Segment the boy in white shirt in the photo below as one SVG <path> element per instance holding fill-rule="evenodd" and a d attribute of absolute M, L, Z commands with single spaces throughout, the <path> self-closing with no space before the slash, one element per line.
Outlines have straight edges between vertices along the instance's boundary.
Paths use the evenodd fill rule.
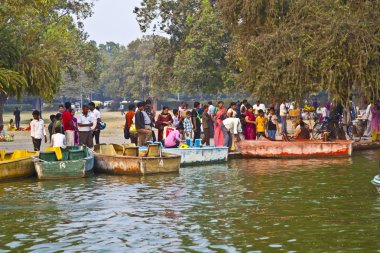
<path fill-rule="evenodd" d="M 85 145 L 90 148 L 93 148 L 93 132 L 95 129 L 97 124 L 97 120 L 94 116 L 94 114 L 90 113 L 89 108 L 89 106 L 85 105 L 83 105 L 82 109 L 82 113 L 77 117 L 79 136 L 79 145 Z"/>
<path fill-rule="evenodd" d="M 32 112 L 33 118 L 33 119 L 30 124 L 31 128 L 31 135 L 34 148 L 34 151 L 40 151 L 42 141 L 43 137 L 45 139 L 45 143 L 47 142 L 47 138 L 46 133 L 44 122 L 41 118 L 40 120 L 40 112 L 36 110 Z"/>
<path fill-rule="evenodd" d="M 62 128 L 60 127 L 56 127 L 55 130 L 55 135 L 54 133 L 51 137 L 51 145 L 52 147 L 56 147 L 65 148 L 67 144 L 65 135 L 61 132 Z"/>

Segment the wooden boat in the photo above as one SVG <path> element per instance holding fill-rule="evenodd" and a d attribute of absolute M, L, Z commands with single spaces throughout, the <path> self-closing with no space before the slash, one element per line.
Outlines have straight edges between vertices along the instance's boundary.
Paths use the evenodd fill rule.
<path fill-rule="evenodd" d="M 292 141 L 288 142 L 282 141 L 258 141 L 244 140 L 237 143 L 237 144 L 243 157 L 271 158 L 298 158 L 321 157 L 351 156 L 352 152 L 352 141 L 348 140 L 341 140 L 325 142 L 318 140 Z"/>
<path fill-rule="evenodd" d="M 31 152 L 24 150 L 16 150 L 10 153 L 5 153 L 5 150 L 0 150 L 0 181 L 10 180 L 14 179 L 23 178 L 29 177 L 34 175 L 35 171 L 33 163 L 33 157 L 37 155 L 37 152 Z"/>
<path fill-rule="evenodd" d="M 163 148 L 163 152 L 171 154 L 180 155 L 181 157 L 181 165 L 186 165 L 207 164 L 221 162 L 228 162 L 228 147 L 222 147 L 208 146 L 204 147 L 178 148 Z M 141 148 L 139 150 L 145 150 L 147 149 Z"/>
<path fill-rule="evenodd" d="M 58 161 L 56 153 L 52 151 L 48 152 L 40 152 L 39 157 L 35 159 L 34 163 L 37 174 L 39 179 L 50 179 L 73 178 L 79 178 L 84 177 L 91 174 L 93 168 L 94 162 L 94 158 L 93 151 L 88 148 L 83 146 L 75 147 L 67 147 L 66 149 L 62 149 L 63 158 Z"/>
<path fill-rule="evenodd" d="M 371 181 L 371 183 L 375 186 L 378 193 L 380 194 L 380 175 L 376 175 Z"/>
<path fill-rule="evenodd" d="M 178 172 L 180 167 L 181 157 L 178 155 L 163 153 L 158 145 L 149 145 L 147 151 L 139 151 L 138 147 L 127 148 L 123 146 L 115 144 L 106 145 L 105 143 L 94 147 L 95 155 L 95 171 L 102 173 L 126 175 L 141 175 L 163 173 Z"/>

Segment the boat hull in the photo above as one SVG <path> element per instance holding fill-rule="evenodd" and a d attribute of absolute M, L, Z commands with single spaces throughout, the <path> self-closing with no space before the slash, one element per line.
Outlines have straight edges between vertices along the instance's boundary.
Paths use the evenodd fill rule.
<path fill-rule="evenodd" d="M 203 147 L 201 148 L 192 148 L 182 149 L 178 148 L 168 149 L 163 149 L 163 152 L 172 154 L 181 155 L 181 165 L 187 165 L 206 164 L 220 162 L 224 162 L 228 161 L 228 147 Z"/>
<path fill-rule="evenodd" d="M 338 157 L 351 156 L 352 152 L 352 141 L 343 141 L 345 140 L 328 142 L 316 141 L 312 140 L 284 142 L 285 141 L 249 141 L 245 140 L 238 143 L 239 149 L 243 157 L 270 158 L 299 158 L 322 157 Z"/>
<path fill-rule="evenodd" d="M 172 155 L 160 157 L 136 157 L 130 156 L 112 155 L 108 155 L 95 153 L 95 163 L 94 167 L 96 172 L 103 173 L 121 175 L 142 175 L 162 173 L 173 173 L 179 171 L 181 158 L 180 156 Z"/>
<path fill-rule="evenodd" d="M 34 165 L 39 179 L 52 179 L 75 178 L 80 178 L 85 177 L 92 174 L 94 165 L 94 156 L 91 151 L 88 151 L 88 157 L 78 160 L 56 161 L 50 161 L 52 162 L 44 161 L 40 161 L 37 157 L 35 160 Z"/>
<path fill-rule="evenodd" d="M 8 161 L 0 162 L 0 181 L 5 181 L 15 179 L 31 177 L 31 176 L 35 175 L 35 171 L 33 161 L 33 157 L 26 157 L 28 158 L 24 158 Z"/>

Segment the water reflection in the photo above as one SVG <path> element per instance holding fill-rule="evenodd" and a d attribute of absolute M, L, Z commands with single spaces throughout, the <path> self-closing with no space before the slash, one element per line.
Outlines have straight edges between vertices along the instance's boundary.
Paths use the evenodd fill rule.
<path fill-rule="evenodd" d="M 305 252 L 311 249 L 329 252 L 354 250 L 364 252 L 380 250 L 376 221 L 379 217 L 380 201 L 369 182 L 377 170 L 379 152 L 367 152 L 352 158 L 332 159 L 292 160 L 244 159 L 231 161 L 227 164 L 184 168 L 177 174 L 142 177 L 106 176 L 102 175 L 80 180 L 48 181 L 26 180 L 0 184 L 0 251 L 52 252 L 56 251 L 85 252 L 97 251 L 122 252 L 262 252 L 291 251 Z"/>

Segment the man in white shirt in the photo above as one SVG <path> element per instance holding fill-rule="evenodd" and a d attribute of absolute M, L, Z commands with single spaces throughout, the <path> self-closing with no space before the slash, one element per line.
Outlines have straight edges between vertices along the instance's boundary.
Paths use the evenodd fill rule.
<path fill-rule="evenodd" d="M 94 131 L 93 130 L 93 135 L 95 138 L 96 145 L 100 143 L 100 129 L 98 128 L 98 124 L 101 120 L 101 114 L 99 110 L 97 109 L 96 108 L 94 102 L 90 102 L 88 105 L 89 109 L 90 109 L 91 113 L 96 120 L 96 123 L 97 125 Z"/>
<path fill-rule="evenodd" d="M 208 113 L 213 119 L 215 112 L 215 106 L 213 106 L 213 102 L 211 101 L 209 101 L 208 104 L 209 105 L 208 109 Z M 212 121 L 211 120 L 209 126 L 210 131 L 210 135 L 213 139 L 214 133 L 214 125 Z"/>
<path fill-rule="evenodd" d="M 371 136 L 372 132 L 371 134 L 371 124 L 372 116 L 371 107 L 371 103 L 369 103 L 363 116 L 363 119 L 366 120 L 367 120 L 367 127 L 364 133 L 364 136 L 367 137 Z"/>
<path fill-rule="evenodd" d="M 41 118 L 40 120 L 40 112 L 36 110 L 32 112 L 33 118 L 33 122 L 32 120 L 30 124 L 31 128 L 31 135 L 34 148 L 34 151 L 40 151 L 42 139 L 44 138 L 45 140 L 45 144 L 47 141 L 46 132 L 44 122 Z"/>
<path fill-rule="evenodd" d="M 89 106 L 85 105 L 83 105 L 82 109 L 82 113 L 78 116 L 77 120 L 78 124 L 79 140 L 79 145 L 85 145 L 90 148 L 93 148 L 93 134 L 92 134 L 96 127 L 97 123 L 97 121 L 92 113 L 89 112 Z"/>
<path fill-rule="evenodd" d="M 60 127 L 56 127 L 55 130 L 55 135 L 54 133 L 51 137 L 51 145 L 52 147 L 56 147 L 65 148 L 67 144 L 65 135 L 61 133 L 62 128 Z"/>
<path fill-rule="evenodd" d="M 227 119 L 223 120 L 222 128 L 223 136 L 223 140 L 224 146 L 231 148 L 232 144 L 232 139 L 231 134 L 236 136 L 236 141 L 240 141 L 240 138 L 239 133 L 241 133 L 242 132 L 241 123 L 239 118 L 225 118 Z"/>
<path fill-rule="evenodd" d="M 281 126 L 282 134 L 287 134 L 287 118 L 286 120 L 288 112 L 287 107 L 285 103 L 285 101 L 283 101 L 280 106 L 280 110 L 281 124 L 282 124 Z"/>

